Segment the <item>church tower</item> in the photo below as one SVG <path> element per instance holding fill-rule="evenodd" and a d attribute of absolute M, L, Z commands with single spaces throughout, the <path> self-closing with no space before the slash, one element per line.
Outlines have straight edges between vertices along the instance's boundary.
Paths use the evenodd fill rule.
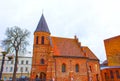
<path fill-rule="evenodd" d="M 50 52 L 51 47 L 50 44 L 50 32 L 47 24 L 43 14 L 42 15 L 36 29 L 34 33 L 34 39 L 33 52 L 32 63 L 32 67 L 31 78 L 35 79 L 37 77 L 41 79 L 46 79 L 47 75 L 48 63 L 48 59 Z"/>

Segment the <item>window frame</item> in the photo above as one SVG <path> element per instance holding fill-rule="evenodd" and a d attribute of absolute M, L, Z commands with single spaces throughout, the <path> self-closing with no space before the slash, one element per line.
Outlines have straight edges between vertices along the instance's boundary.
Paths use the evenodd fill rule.
<path fill-rule="evenodd" d="M 114 79 L 114 75 L 112 70 L 110 70 L 110 78 L 113 79 Z"/>
<path fill-rule="evenodd" d="M 63 63 L 62 66 L 62 71 L 63 73 L 66 72 L 66 64 Z"/>
<path fill-rule="evenodd" d="M 39 42 L 39 36 L 36 36 L 36 44 L 40 43 Z"/>
<path fill-rule="evenodd" d="M 120 75 L 119 70 L 116 70 L 116 77 L 120 79 Z"/>
<path fill-rule="evenodd" d="M 24 60 L 21 60 L 21 64 L 24 64 Z"/>
<path fill-rule="evenodd" d="M 75 67 L 75 72 L 79 72 L 79 64 L 76 64 Z"/>
<path fill-rule="evenodd" d="M 45 64 L 45 60 L 43 58 L 40 60 L 40 64 Z"/>
<path fill-rule="evenodd" d="M 45 37 L 43 35 L 41 38 L 41 44 L 44 44 Z"/>
<path fill-rule="evenodd" d="M 30 61 L 26 60 L 26 64 L 29 64 L 29 62 Z"/>
<path fill-rule="evenodd" d="M 13 70 L 13 67 L 10 67 L 10 72 L 14 71 Z"/>
<path fill-rule="evenodd" d="M 26 66 L 25 71 L 28 72 L 28 67 L 27 68 Z"/>

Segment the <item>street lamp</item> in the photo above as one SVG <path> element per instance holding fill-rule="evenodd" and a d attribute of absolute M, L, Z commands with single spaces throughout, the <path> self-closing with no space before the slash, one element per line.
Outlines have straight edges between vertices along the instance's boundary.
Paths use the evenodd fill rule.
<path fill-rule="evenodd" d="M 2 78 L 3 66 L 4 65 L 5 57 L 8 53 L 10 49 L 9 47 L 7 51 L 3 51 L 1 52 L 3 57 L 2 56 L 2 61 L 0 73 L 0 81 Z M 8 56 L 8 58 L 10 61 L 13 57 L 14 56 Z"/>

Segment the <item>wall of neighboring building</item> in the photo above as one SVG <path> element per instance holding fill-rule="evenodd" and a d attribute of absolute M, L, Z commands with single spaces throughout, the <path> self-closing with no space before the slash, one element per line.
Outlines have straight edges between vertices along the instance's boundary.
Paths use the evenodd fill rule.
<path fill-rule="evenodd" d="M 30 77 L 31 67 L 32 61 L 32 57 L 28 57 L 20 56 L 18 58 L 18 67 L 17 65 L 18 68 L 16 76 L 16 78 L 20 78 L 21 76 L 25 76 Z M 12 78 L 14 69 L 14 65 L 15 61 L 13 60 L 9 61 L 5 61 L 3 73 L 2 78 L 3 79 L 5 80 L 6 78 L 8 80 Z"/>
<path fill-rule="evenodd" d="M 120 64 L 120 35 L 104 40 L 105 49 L 106 53 L 107 59 L 105 62 L 104 61 L 102 65 L 101 63 L 101 73 L 102 81 L 120 81 L 120 66 L 119 68 Z"/>
<path fill-rule="evenodd" d="M 106 68 L 104 69 L 101 70 L 102 81 L 120 81 L 120 68 Z"/>
<path fill-rule="evenodd" d="M 104 40 L 105 48 L 107 58 L 108 62 L 108 66 L 120 66 L 120 36 L 118 36 Z"/>

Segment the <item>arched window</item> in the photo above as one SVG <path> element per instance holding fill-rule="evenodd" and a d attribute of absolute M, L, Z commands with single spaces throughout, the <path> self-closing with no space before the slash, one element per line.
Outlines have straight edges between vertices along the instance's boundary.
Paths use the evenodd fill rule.
<path fill-rule="evenodd" d="M 116 74 L 117 78 L 120 78 L 120 74 L 118 70 L 116 70 Z"/>
<path fill-rule="evenodd" d="M 36 40 L 36 44 L 38 44 L 39 38 L 37 35 Z"/>
<path fill-rule="evenodd" d="M 93 67 L 89 66 L 90 72 L 92 72 L 92 68 Z"/>
<path fill-rule="evenodd" d="M 62 72 L 66 72 L 66 65 L 64 64 L 62 64 Z"/>
<path fill-rule="evenodd" d="M 42 36 L 41 39 L 41 44 L 44 44 L 44 36 Z"/>
<path fill-rule="evenodd" d="M 41 59 L 40 63 L 43 64 L 44 64 L 44 59 Z"/>
<path fill-rule="evenodd" d="M 78 72 L 79 72 L 79 65 L 77 63 L 75 66 L 75 71 Z"/>
<path fill-rule="evenodd" d="M 99 81 L 99 76 L 100 75 L 96 74 L 96 80 Z"/>
<path fill-rule="evenodd" d="M 110 76 L 113 80 L 114 76 L 113 71 L 111 69 L 110 71 Z"/>

